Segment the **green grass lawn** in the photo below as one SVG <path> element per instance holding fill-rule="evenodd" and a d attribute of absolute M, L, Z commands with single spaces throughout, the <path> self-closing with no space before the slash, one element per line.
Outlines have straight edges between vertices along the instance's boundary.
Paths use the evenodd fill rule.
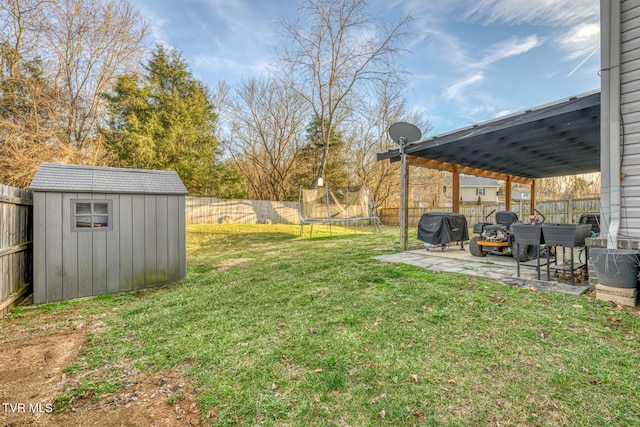
<path fill-rule="evenodd" d="M 92 335 L 79 360 L 67 369 L 67 375 L 77 377 L 81 385 L 58 400 L 67 401 L 76 393 L 119 389 L 124 362 L 143 372 L 176 367 L 197 386 L 199 402 L 212 425 L 363 426 L 433 425 L 454 426 L 640 426 L 640 317 L 635 309 L 616 307 L 591 297 L 577 297 L 515 289 L 501 283 L 458 275 L 433 273 L 408 265 L 379 263 L 371 257 L 398 250 L 398 229 L 376 235 L 334 228 L 332 238 L 322 226 L 314 228 L 314 239 L 299 238 L 299 226 L 259 225 L 188 226 L 188 275 L 183 282 L 134 295 L 101 297 L 82 302 L 106 313 L 101 330 Z M 36 310 L 63 311 L 77 304 L 62 303 L 39 306 Z"/>

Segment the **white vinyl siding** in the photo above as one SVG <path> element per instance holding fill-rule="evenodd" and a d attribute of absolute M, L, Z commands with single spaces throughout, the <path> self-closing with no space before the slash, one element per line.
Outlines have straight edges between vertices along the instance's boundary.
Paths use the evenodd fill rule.
<path fill-rule="evenodd" d="M 621 110 L 623 130 L 623 143 L 621 170 L 623 177 L 621 184 L 621 222 L 620 235 L 626 237 L 640 237 L 640 0 L 629 0 L 621 2 Z"/>

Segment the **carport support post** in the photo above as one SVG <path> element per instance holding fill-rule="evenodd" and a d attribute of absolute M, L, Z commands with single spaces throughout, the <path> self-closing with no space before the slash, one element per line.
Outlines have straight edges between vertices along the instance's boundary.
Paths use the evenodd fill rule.
<path fill-rule="evenodd" d="M 406 138 L 402 137 L 399 140 L 401 159 L 401 171 L 400 182 L 401 186 L 400 190 L 401 196 L 399 212 L 400 232 L 400 251 L 403 252 L 407 250 L 408 242 L 408 204 L 409 182 L 409 176 L 407 156 L 405 153 L 404 146 L 406 142 Z"/>
<path fill-rule="evenodd" d="M 508 211 L 512 211 L 512 185 L 511 176 L 507 176 L 505 184 L 505 209 Z M 520 209 L 520 216 L 522 216 L 522 213 Z"/>
<path fill-rule="evenodd" d="M 452 209 L 453 213 L 460 213 L 460 184 L 459 173 L 456 166 L 454 165 L 452 173 Z"/>
<path fill-rule="evenodd" d="M 530 189 L 530 215 L 535 215 L 536 213 L 535 208 L 536 210 L 536 199 L 535 194 L 536 188 L 535 184 L 535 180 L 534 178 L 531 182 Z"/>

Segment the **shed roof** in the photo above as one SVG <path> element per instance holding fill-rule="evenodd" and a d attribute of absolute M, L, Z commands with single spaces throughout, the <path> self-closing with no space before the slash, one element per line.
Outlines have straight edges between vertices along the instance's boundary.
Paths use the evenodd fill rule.
<path fill-rule="evenodd" d="M 39 167 L 30 185 L 29 189 L 33 191 L 56 192 L 68 192 L 119 193 L 152 194 L 187 194 L 187 190 L 177 173 L 173 171 L 104 167 L 50 163 L 42 162 Z"/>
<path fill-rule="evenodd" d="M 405 151 L 409 156 L 462 166 L 472 169 L 531 179 L 595 172 L 600 171 L 600 91 L 596 90 L 551 103 L 450 132 L 427 138 L 406 146 Z M 378 160 L 389 159 L 397 161 L 400 157 L 399 150 L 395 149 L 378 154 Z"/>

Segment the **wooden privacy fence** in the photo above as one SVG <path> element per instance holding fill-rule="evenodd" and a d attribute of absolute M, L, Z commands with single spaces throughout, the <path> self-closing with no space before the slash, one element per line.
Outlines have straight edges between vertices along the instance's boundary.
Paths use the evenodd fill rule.
<path fill-rule="evenodd" d="M 31 192 L 0 184 L 0 318 L 4 317 L 24 296 L 28 295 L 32 282 L 32 216 L 33 198 Z"/>
<path fill-rule="evenodd" d="M 186 219 L 188 224 L 221 224 L 225 223 L 246 224 L 266 223 L 289 224 L 299 224 L 298 207 L 297 202 L 285 202 L 250 200 L 225 200 L 209 197 L 186 197 Z M 577 223 L 582 213 L 600 213 L 600 198 L 595 198 L 537 202 L 537 209 L 545 215 L 547 223 Z M 484 220 L 485 216 L 493 210 L 505 210 L 505 204 L 487 205 L 460 206 L 460 213 L 466 216 L 469 226 Z M 451 207 L 437 208 L 409 208 L 409 225 L 416 227 L 423 213 L 430 212 L 451 212 Z M 378 209 L 378 215 L 384 223 L 390 225 L 398 225 L 398 207 Z M 512 209 L 522 221 L 526 221 L 529 216 L 529 202 L 512 203 Z"/>
<path fill-rule="evenodd" d="M 536 202 L 536 209 L 545 216 L 545 222 L 561 224 L 578 223 L 581 215 L 587 213 L 600 213 L 600 198 L 589 198 L 587 199 L 574 199 L 554 201 Z M 459 213 L 465 216 L 470 227 L 477 222 L 484 221 L 485 217 L 492 211 L 505 210 L 505 203 L 495 205 L 483 205 L 461 206 Z M 443 208 L 409 208 L 409 226 L 417 226 L 422 214 L 429 212 L 451 212 L 451 207 Z M 379 215 L 383 223 L 390 225 L 399 225 L 399 208 L 379 208 Z M 516 213 L 521 221 L 526 222 L 530 214 L 528 202 L 512 203 L 512 211 Z"/>
<path fill-rule="evenodd" d="M 225 223 L 244 224 L 268 223 L 285 224 L 299 224 L 298 209 L 298 202 L 285 202 L 250 200 L 225 200 L 209 197 L 186 197 L 186 219 L 188 224 L 221 224 Z"/>

